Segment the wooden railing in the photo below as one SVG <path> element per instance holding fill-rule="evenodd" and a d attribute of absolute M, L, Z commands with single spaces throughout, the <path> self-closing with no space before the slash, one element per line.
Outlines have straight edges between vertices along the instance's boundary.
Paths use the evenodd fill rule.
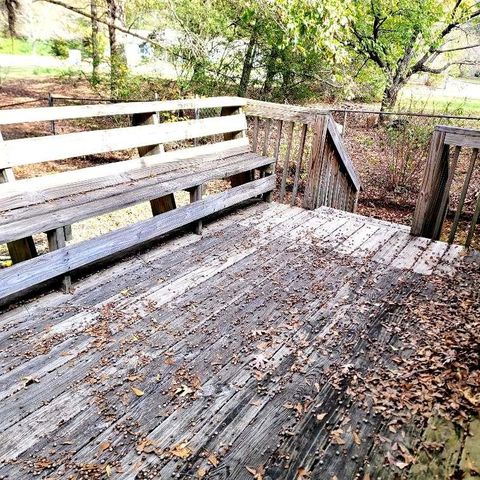
<path fill-rule="evenodd" d="M 412 224 L 411 234 L 436 240 L 444 237 L 450 244 L 455 242 L 464 244 L 467 248 L 471 246 L 475 236 L 480 213 L 480 191 L 474 191 L 474 185 L 471 179 L 480 177 L 480 168 L 476 168 L 478 153 L 480 146 L 480 130 L 469 129 L 445 126 L 438 126 L 433 133 L 428 160 Z M 450 208 L 452 197 L 456 200 L 454 209 Z M 472 197 L 472 201 L 466 202 L 467 196 Z M 461 223 L 466 226 L 462 229 L 458 229 Z"/>
<path fill-rule="evenodd" d="M 326 206 L 347 211 L 355 211 L 361 186 L 359 178 L 345 149 L 341 135 L 334 120 L 328 111 L 311 108 L 248 100 L 246 108 L 247 115 L 251 121 L 249 132 L 252 139 L 252 147 L 254 151 L 263 155 L 271 155 L 276 159 L 277 181 L 276 201 L 288 203 L 310 209 Z"/>

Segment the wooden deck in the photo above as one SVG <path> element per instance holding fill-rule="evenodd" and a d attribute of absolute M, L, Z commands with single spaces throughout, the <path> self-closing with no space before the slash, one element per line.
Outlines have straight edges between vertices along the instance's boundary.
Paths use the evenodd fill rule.
<path fill-rule="evenodd" d="M 377 439 L 401 435 L 386 420 L 349 392 L 348 372 L 362 372 L 396 343 L 395 330 L 402 325 L 402 299 L 428 288 L 433 278 L 451 274 L 464 259 L 461 248 L 410 236 L 406 227 L 325 208 L 313 211 L 262 202 L 228 215 L 207 225 L 202 236 L 185 234 L 78 281 L 73 295 L 53 292 L 0 314 L 0 478 L 127 478 L 316 479 L 389 478 L 399 474 L 385 467 L 384 444 Z"/>

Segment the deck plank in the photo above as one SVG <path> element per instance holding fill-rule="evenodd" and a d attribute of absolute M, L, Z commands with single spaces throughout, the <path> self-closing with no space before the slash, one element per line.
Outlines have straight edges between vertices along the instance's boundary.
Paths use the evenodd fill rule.
<path fill-rule="evenodd" d="M 23 479 L 38 474 L 51 478 L 93 477 L 132 478 L 208 478 L 251 479 L 256 470 L 265 478 L 297 479 L 300 471 L 313 478 L 362 478 L 364 473 L 390 478 L 384 471 L 384 450 L 375 442 L 378 435 L 396 442 L 383 417 L 375 414 L 364 400 L 353 401 L 347 390 L 351 378 L 369 369 L 386 348 L 398 348 L 395 327 L 402 324 L 401 300 L 426 287 L 430 276 L 451 274 L 463 259 L 462 251 L 441 243 L 412 238 L 404 227 L 326 208 L 309 211 L 275 204 L 257 204 L 208 224 L 202 237 L 189 234 L 168 239 L 157 246 L 80 280 L 75 294 L 66 297 L 55 291 L 0 314 L 0 433 L 0 475 Z M 371 459 L 371 469 L 365 469 L 365 458 Z"/>

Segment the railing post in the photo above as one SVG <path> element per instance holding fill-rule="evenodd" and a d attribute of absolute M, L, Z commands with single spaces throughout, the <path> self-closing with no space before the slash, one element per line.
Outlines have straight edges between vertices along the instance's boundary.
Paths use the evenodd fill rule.
<path fill-rule="evenodd" d="M 449 175 L 449 145 L 445 144 L 445 132 L 435 129 L 431 141 L 429 154 L 419 195 L 417 201 L 416 207 L 412 223 L 411 234 L 417 236 L 422 236 L 436 240 L 439 238 L 441 229 L 435 228 L 438 224 L 437 220 L 441 217 L 443 219 L 445 215 L 447 204 L 442 205 L 442 200 L 445 196 L 445 190 L 447 186 Z"/>
<path fill-rule="evenodd" d="M 54 97 L 53 97 L 50 92 L 48 95 L 48 105 L 49 107 L 53 107 L 54 105 Z M 53 119 L 51 122 L 51 133 L 54 135 L 56 135 L 55 121 Z"/>
<path fill-rule="evenodd" d="M 307 172 L 307 178 L 303 202 L 303 207 L 309 209 L 314 209 L 318 207 L 318 202 L 320 187 L 322 180 L 322 175 L 325 145 L 327 135 L 328 117 L 325 115 L 316 116 L 313 128 L 313 138 L 310 159 Z"/>

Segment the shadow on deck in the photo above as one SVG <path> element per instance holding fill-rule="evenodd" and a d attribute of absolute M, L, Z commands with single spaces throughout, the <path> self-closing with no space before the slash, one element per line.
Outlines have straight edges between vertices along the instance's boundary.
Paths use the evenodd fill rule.
<path fill-rule="evenodd" d="M 1 401 L 0 478 L 136 478 L 313 479 L 436 478 L 432 471 L 444 478 L 462 471 L 473 476 L 478 460 L 479 426 L 472 422 L 472 437 L 463 438 L 448 422 L 432 419 L 425 438 L 437 442 L 436 453 L 420 453 L 413 468 L 428 411 L 434 407 L 429 398 L 415 408 L 419 417 L 406 407 L 413 397 L 397 398 L 388 377 L 401 362 L 398 357 L 414 357 L 406 338 L 417 338 L 423 327 L 418 307 L 442 279 L 447 279 L 463 264 L 478 261 L 460 248 L 411 236 L 405 227 L 324 208 L 313 211 L 262 202 L 222 218 L 206 227 L 202 237 L 186 234 L 79 281 L 72 296 L 53 292 L 0 315 Z"/>

